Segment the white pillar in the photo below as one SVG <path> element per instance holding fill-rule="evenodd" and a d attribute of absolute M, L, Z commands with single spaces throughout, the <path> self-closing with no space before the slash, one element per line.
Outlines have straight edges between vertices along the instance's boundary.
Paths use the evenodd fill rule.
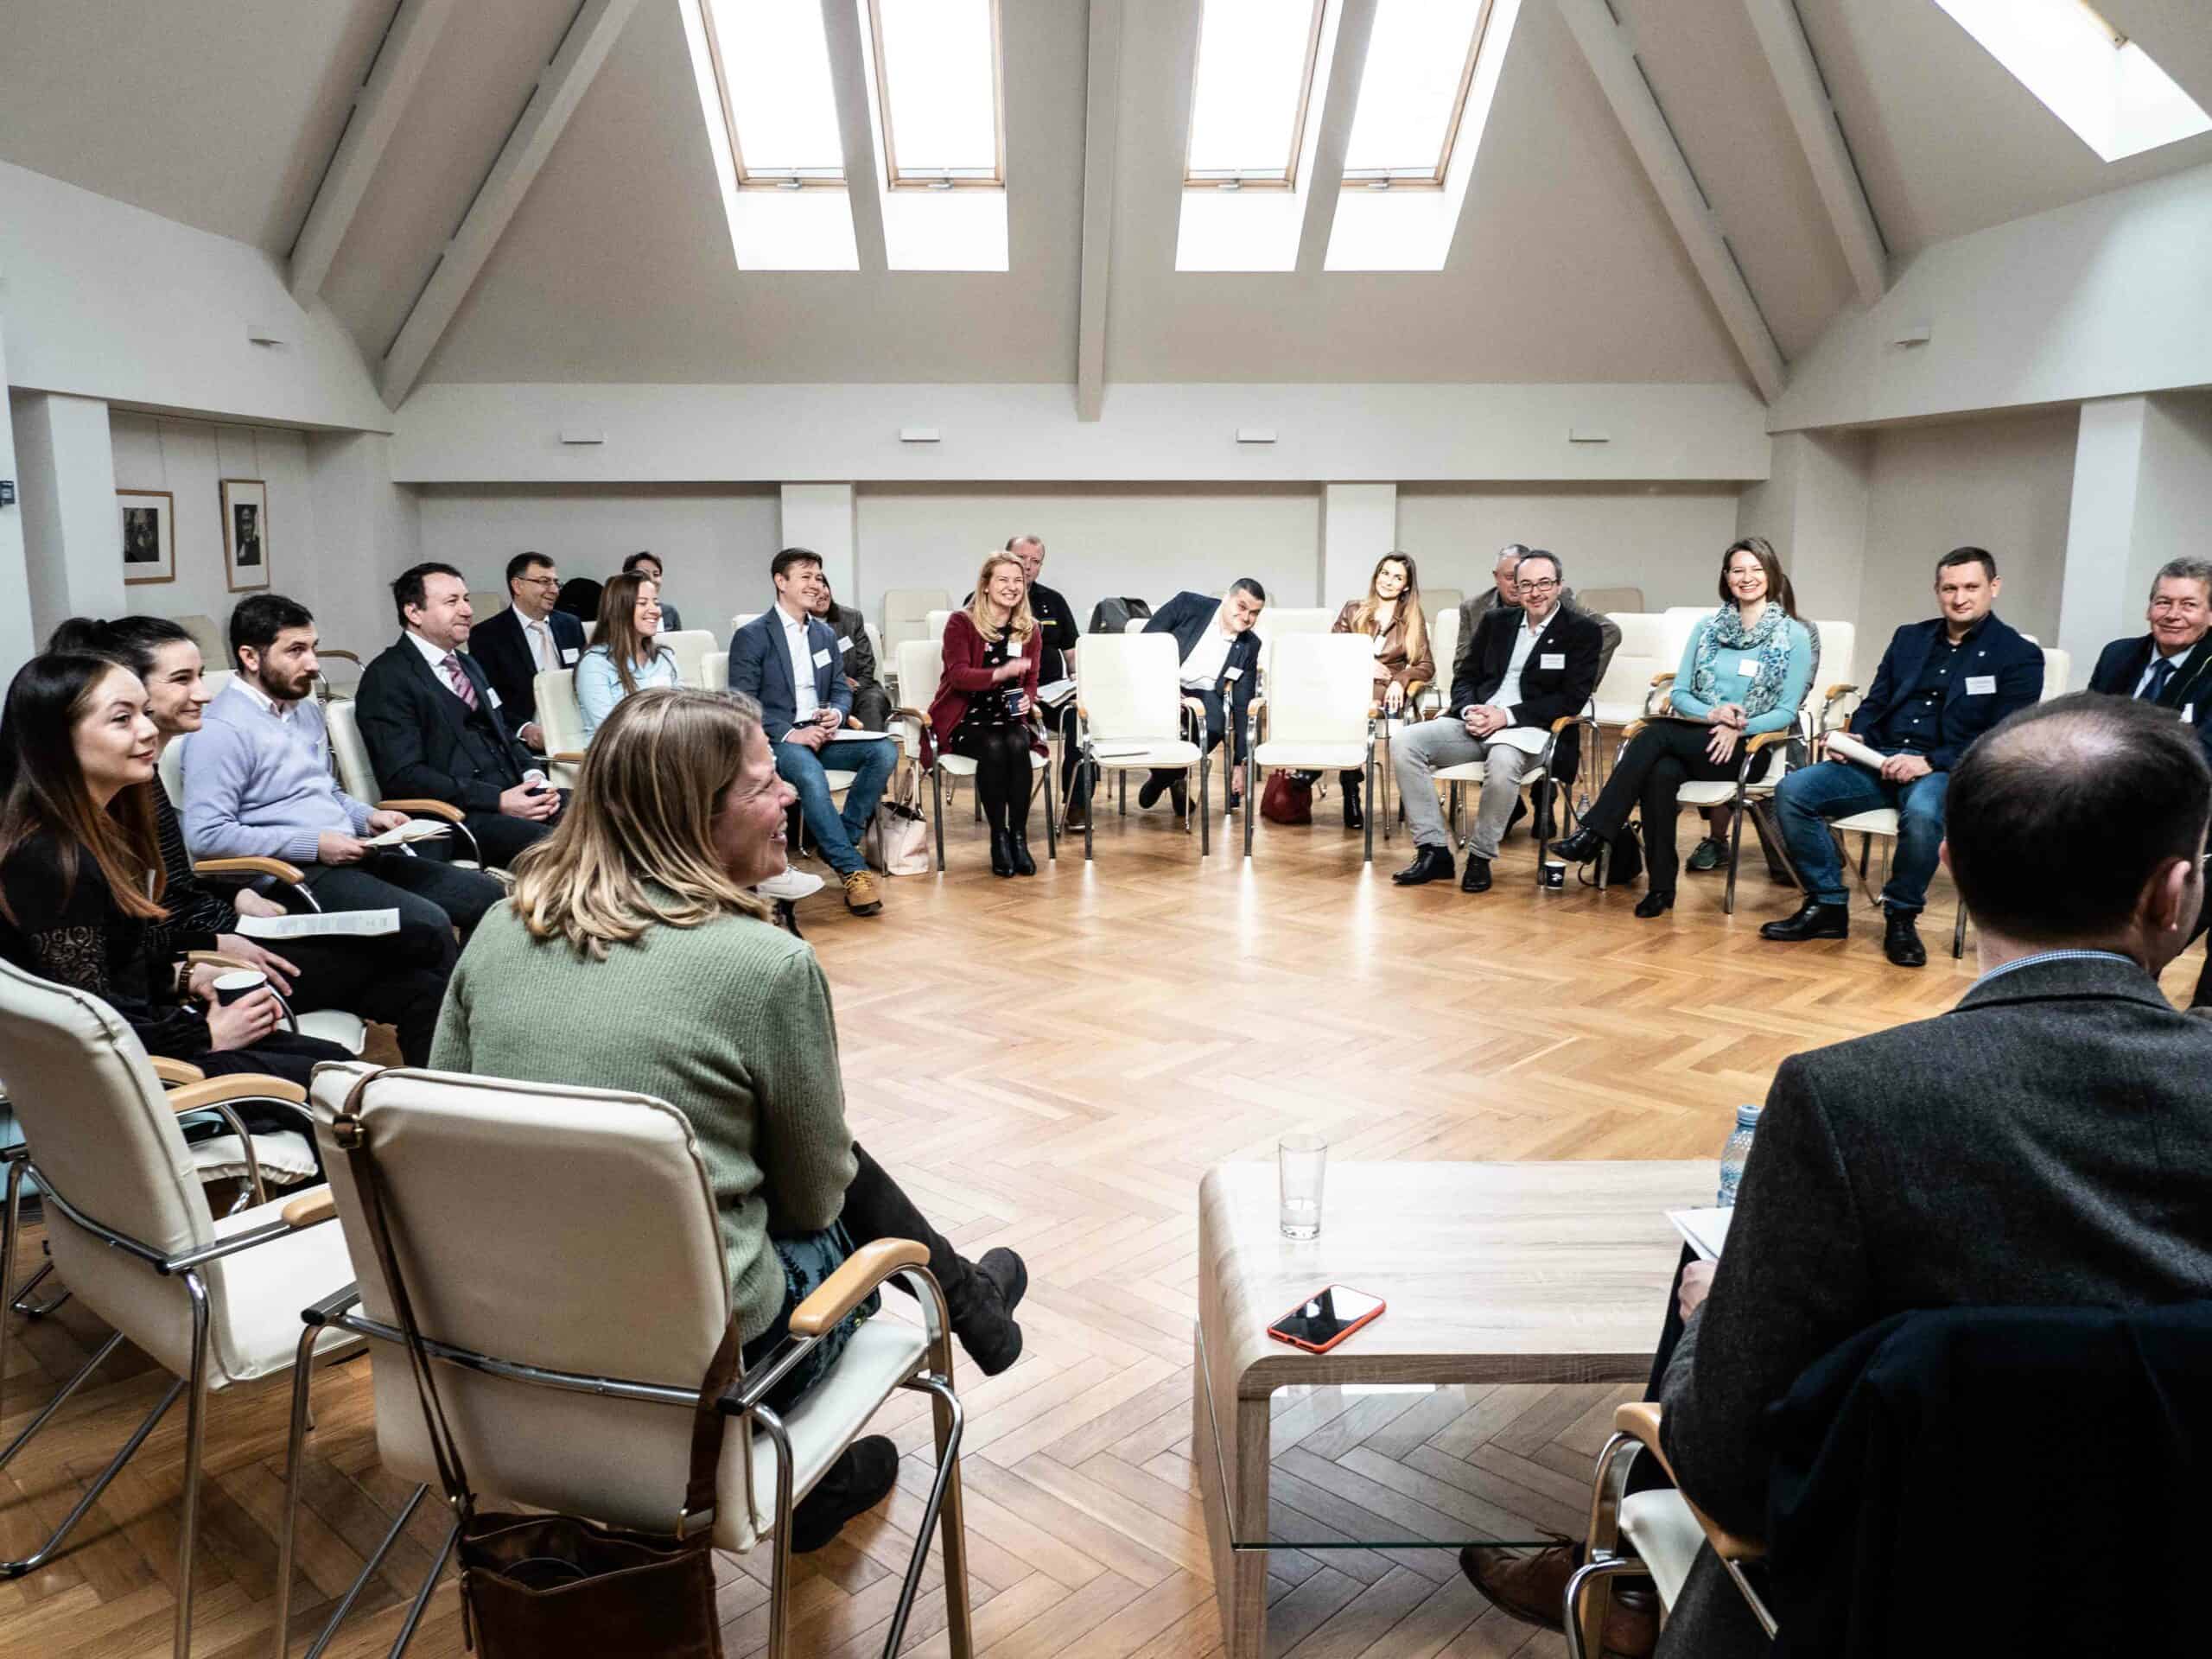
<path fill-rule="evenodd" d="M 398 635 L 389 583 L 423 557 L 417 496 L 411 488 L 393 483 L 389 465 L 390 437 L 381 433 L 315 432 L 307 435 L 308 486 L 315 543 L 310 555 L 314 584 L 297 583 L 291 591 L 315 611 L 322 640 L 368 657 Z"/>
<path fill-rule="evenodd" d="M 1763 535 L 1773 543 L 1795 589 L 1801 613 L 1810 620 L 1859 623 L 1868 513 L 1871 442 L 1862 433 L 1796 431 L 1774 435 L 1770 477 L 1748 488 L 1738 500 L 1738 533 Z"/>
<path fill-rule="evenodd" d="M 2128 633 L 2143 632 L 2143 594 L 2135 592 L 2129 578 L 2150 402 L 2141 396 L 2085 401 L 2081 409 L 2056 645 L 2068 651 L 2080 667 L 2075 679 L 2083 683 L 2104 644 Z"/>
<path fill-rule="evenodd" d="M 1376 562 L 1396 546 L 1397 487 L 1395 483 L 1370 484 L 1330 484 L 1324 486 L 1323 543 L 1318 594 L 1310 601 L 1286 594 L 1276 602 L 1332 607 L 1364 594 Z"/>
<path fill-rule="evenodd" d="M 781 547 L 807 547 L 821 556 L 824 574 L 838 602 L 867 610 L 859 595 L 855 489 L 851 483 L 786 483 L 780 486 Z"/>
<path fill-rule="evenodd" d="M 112 452 L 105 401 L 52 393 L 11 393 L 31 623 L 36 639 L 43 640 L 60 622 L 73 615 L 117 616 L 126 611 Z"/>
<path fill-rule="evenodd" d="M 19 480 L 10 400 L 0 394 L 0 479 L 15 486 L 16 504 L 0 507 L 0 592 L 20 596 L 29 592 Z M 0 690 L 3 690 L 21 664 L 36 652 L 29 607 L 21 601 L 0 605 Z M 4 389 L 7 377 L 4 334 L 0 333 L 0 389 Z"/>

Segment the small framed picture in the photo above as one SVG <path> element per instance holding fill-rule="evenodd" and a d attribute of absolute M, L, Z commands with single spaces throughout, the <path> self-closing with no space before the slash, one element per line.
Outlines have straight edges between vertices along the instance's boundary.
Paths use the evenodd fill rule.
<path fill-rule="evenodd" d="M 220 482 L 228 588 L 232 593 L 263 589 L 270 587 L 270 531 L 265 482 L 258 480 L 224 479 Z"/>
<path fill-rule="evenodd" d="M 173 493 L 163 491 L 118 490 L 119 532 L 125 585 L 166 583 L 175 580 Z"/>

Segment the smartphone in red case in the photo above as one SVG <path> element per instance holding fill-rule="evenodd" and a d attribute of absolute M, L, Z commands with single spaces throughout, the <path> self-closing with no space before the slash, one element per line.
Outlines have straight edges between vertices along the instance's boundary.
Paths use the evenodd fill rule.
<path fill-rule="evenodd" d="M 1305 1300 L 1267 1328 L 1270 1338 L 1315 1354 L 1327 1352 L 1380 1316 L 1387 1307 L 1382 1299 L 1333 1283 Z"/>

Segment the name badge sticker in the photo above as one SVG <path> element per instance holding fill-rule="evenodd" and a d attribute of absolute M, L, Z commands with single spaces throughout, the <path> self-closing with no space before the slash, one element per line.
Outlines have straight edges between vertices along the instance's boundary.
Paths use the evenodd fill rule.
<path fill-rule="evenodd" d="M 1565 654 L 1561 652 L 1539 653 L 1538 664 L 1540 671 L 1563 671 L 1565 663 Z"/>
<path fill-rule="evenodd" d="M 561 659 L 563 665 L 574 665 L 577 663 L 580 652 L 578 648 L 563 648 L 561 654 Z"/>
<path fill-rule="evenodd" d="M 817 667 L 827 667 L 830 662 L 830 653 L 827 648 L 815 651 L 812 659 Z"/>
<path fill-rule="evenodd" d="M 849 636 L 839 636 L 836 641 L 838 650 L 842 652 L 850 652 L 851 647 L 851 641 Z"/>
<path fill-rule="evenodd" d="M 1240 678 L 1243 671 L 1238 667 L 1230 667 L 1224 670 L 1224 678 L 1225 682 L 1233 682 Z"/>
<path fill-rule="evenodd" d="M 2182 719 L 2184 725 L 2194 725 L 2194 703 L 2183 706 Z"/>
<path fill-rule="evenodd" d="M 1757 679 L 1760 673 L 1761 659 L 1756 657 L 1745 657 L 1739 659 L 1738 672 L 1741 677 L 1749 679 Z"/>
<path fill-rule="evenodd" d="M 502 700 L 495 689 L 487 687 L 491 704 L 494 710 L 502 707 Z"/>
<path fill-rule="evenodd" d="M 1993 695 L 1997 688 L 1997 681 L 1995 676 L 1968 676 L 1966 681 L 1967 694 L 1972 696 Z"/>

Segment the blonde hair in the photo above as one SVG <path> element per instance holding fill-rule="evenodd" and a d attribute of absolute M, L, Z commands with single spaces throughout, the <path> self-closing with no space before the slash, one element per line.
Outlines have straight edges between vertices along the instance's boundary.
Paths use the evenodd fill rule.
<path fill-rule="evenodd" d="M 512 904 L 534 939 L 563 938 L 578 955 L 604 961 L 609 944 L 634 943 L 656 925 L 691 928 L 731 912 L 766 919 L 767 906 L 733 881 L 721 867 L 714 843 L 713 820 L 752 741 L 761 730 L 760 705 L 741 694 L 658 687 L 623 698 L 594 736 L 569 808 L 553 833 L 517 859 Z"/>
<path fill-rule="evenodd" d="M 1001 638 L 1000 629 L 989 620 L 987 589 L 994 569 L 1004 565 L 1020 569 L 1020 561 L 1010 553 L 1001 550 L 986 555 L 966 613 L 979 635 L 987 641 L 995 642 Z M 1010 614 L 1007 626 L 1015 642 L 1026 642 L 1036 630 L 1036 621 L 1028 602 L 1026 574 L 1023 594 Z"/>
<path fill-rule="evenodd" d="M 1427 629 L 1414 561 L 1403 552 L 1392 551 L 1382 556 L 1371 573 L 1369 590 L 1354 613 L 1351 632 L 1370 635 L 1380 632 L 1376 621 L 1380 599 L 1376 588 L 1384 566 L 1395 562 L 1403 566 L 1407 581 L 1396 600 L 1395 618 L 1403 621 L 1402 644 L 1408 663 L 1418 663 L 1427 655 Z"/>

